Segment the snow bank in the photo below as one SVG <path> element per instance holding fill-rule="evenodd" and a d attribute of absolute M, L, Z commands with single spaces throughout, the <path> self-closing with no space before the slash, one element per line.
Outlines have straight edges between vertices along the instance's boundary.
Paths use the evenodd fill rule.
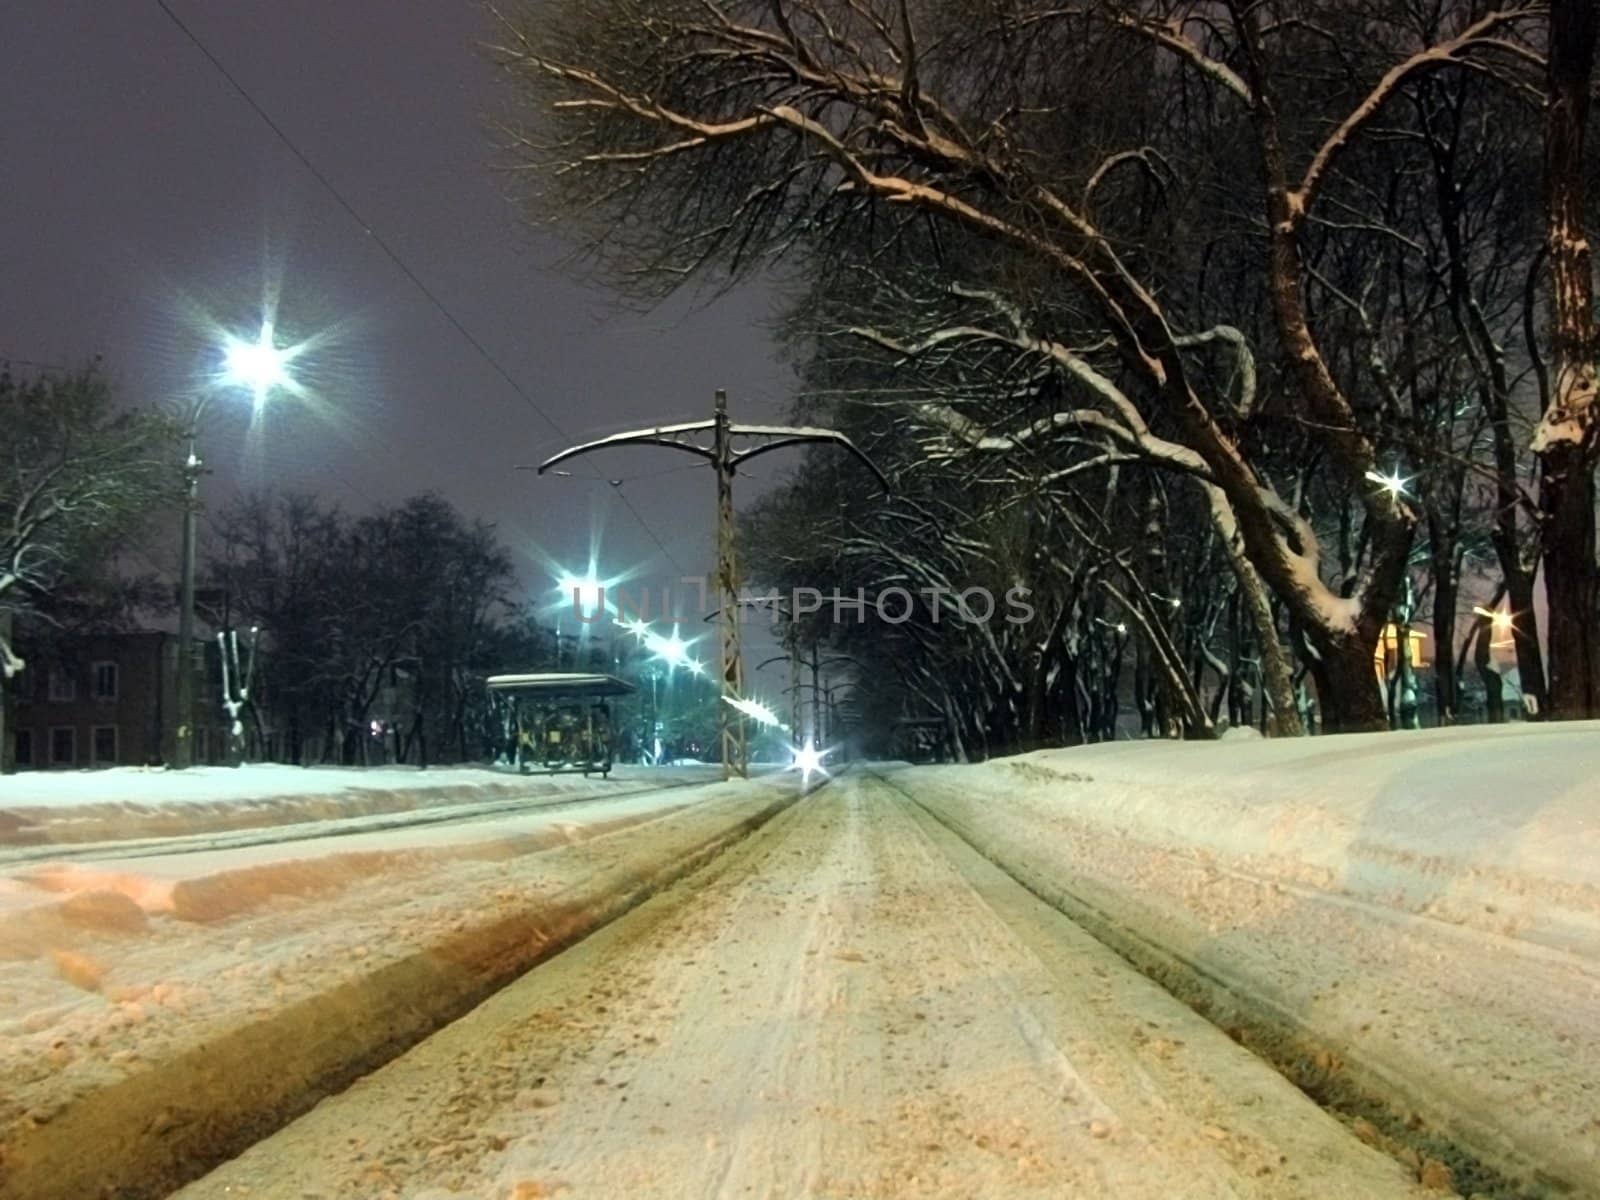
<path fill-rule="evenodd" d="M 1002 778 L 1024 775 L 1038 798 L 1144 841 L 1170 841 L 1264 873 L 1286 884 L 1300 884 L 1555 947 L 1600 955 L 1600 722 L 1470 728 L 1329 738 L 1198 743 L 1111 743 L 1072 750 L 1047 751 L 989 765 Z M 1075 782 L 1096 785 L 1058 790 Z"/>
<path fill-rule="evenodd" d="M 0 778 L 0 808 L 51 808 L 98 804 L 166 805 L 248 801 L 295 796 L 339 796 L 366 791 L 414 791 L 450 788 L 500 786 L 535 787 L 555 792 L 592 790 L 604 784 L 648 781 L 668 777 L 710 781 L 703 771 L 691 775 L 686 768 L 617 766 L 609 781 L 577 775 L 520 775 L 513 771 L 488 767 L 300 767 L 277 764 L 250 764 L 238 768 L 198 767 L 183 771 L 134 767 L 58 772 L 27 772 Z"/>
<path fill-rule="evenodd" d="M 1441 1158 L 1462 1163 L 1467 1193 L 1507 1194 L 1506 1178 L 1538 1190 L 1554 1180 L 1576 1194 L 1600 1194 L 1600 1126 L 1592 1099 L 1600 1089 L 1600 963 L 1600 724 L 1580 723 L 1216 744 L 1124 743 L 1032 754 L 972 768 L 908 768 L 888 778 L 1030 888 L 1083 923 L 1220 1023 L 1249 1039 L 1306 1087 L 1415 1145 L 1432 1139 Z"/>
<path fill-rule="evenodd" d="M 354 817 L 508 798 L 574 798 L 618 794 L 647 787 L 712 781 L 718 774 L 713 768 L 648 768 L 620 766 L 606 779 L 578 774 L 528 775 L 486 767 L 415 768 L 411 767 L 345 768 L 253 764 L 238 768 L 200 767 L 178 772 L 155 768 L 115 768 L 92 771 L 26 773 L 0 778 L 0 846 L 167 836 Z"/>
<path fill-rule="evenodd" d="M 794 801 L 793 776 L 769 782 L 723 784 L 671 793 L 670 809 L 652 819 L 640 799 L 589 806 L 565 819 L 529 814 L 477 839 L 280 863 L 196 876 L 188 866 L 173 891 L 194 890 L 195 912 L 137 904 L 109 876 L 71 897 L 72 909 L 38 913 L 30 945 L 0 946 L 0 1200 L 38 1196 L 162 1195 L 456 1018 L 504 983 L 681 877 Z M 260 888 L 269 869 L 275 879 L 309 886 Z"/>

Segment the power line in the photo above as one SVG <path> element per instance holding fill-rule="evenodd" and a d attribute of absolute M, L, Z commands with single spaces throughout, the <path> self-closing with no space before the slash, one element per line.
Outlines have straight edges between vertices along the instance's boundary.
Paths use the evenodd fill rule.
<path fill-rule="evenodd" d="M 198 36 L 173 10 L 167 0 L 155 0 L 158 6 L 191 44 L 196 48 L 296 159 L 395 266 L 417 289 L 498 376 L 553 430 L 563 438 L 570 439 L 570 435 L 525 389 L 407 263 L 384 237 L 367 222 L 355 207 Z M 684 570 L 634 504 L 620 489 L 614 489 L 618 497 L 665 557 L 680 573 Z"/>

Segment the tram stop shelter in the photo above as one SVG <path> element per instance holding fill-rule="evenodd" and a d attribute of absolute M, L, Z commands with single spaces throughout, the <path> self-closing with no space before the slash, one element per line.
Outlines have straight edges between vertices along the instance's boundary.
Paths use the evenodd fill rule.
<path fill-rule="evenodd" d="M 612 702 L 635 692 L 635 686 L 610 674 L 554 673 L 497 675 L 487 679 L 489 693 L 499 701 L 505 735 L 504 757 L 523 773 L 577 772 L 608 776 L 616 748 Z"/>

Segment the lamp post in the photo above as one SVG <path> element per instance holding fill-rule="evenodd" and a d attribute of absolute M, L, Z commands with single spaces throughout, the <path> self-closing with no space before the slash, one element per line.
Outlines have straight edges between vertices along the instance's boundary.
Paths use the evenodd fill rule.
<path fill-rule="evenodd" d="M 179 638 L 177 659 L 176 710 L 171 768 L 186 769 L 194 763 L 194 679 L 195 569 L 200 478 L 206 471 L 198 452 L 199 426 L 216 391 L 207 388 L 190 404 L 185 421 L 186 456 L 180 469 L 185 491 L 181 540 Z M 264 322 L 255 342 L 227 339 L 221 382 L 251 389 L 258 409 L 275 388 L 292 384 L 286 368 L 298 349 L 277 346 L 272 322 Z"/>

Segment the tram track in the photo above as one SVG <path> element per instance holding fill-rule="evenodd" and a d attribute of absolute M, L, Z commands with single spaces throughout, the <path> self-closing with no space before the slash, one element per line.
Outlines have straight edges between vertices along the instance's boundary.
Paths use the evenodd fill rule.
<path fill-rule="evenodd" d="M 1248 1050 L 1177 1001 L 878 777 L 859 772 L 781 812 L 677 883 L 518 979 L 467 1015 L 180 1193 L 187 1200 L 227 1196 L 573 1197 L 874 1196 L 1350 1197 L 1424 1196 L 1414 1175 L 1359 1140 Z"/>
<path fill-rule="evenodd" d="M 141 935 L 99 940 L 94 950 L 108 970 L 93 986 L 111 1001 L 109 1012 L 94 998 L 38 1032 L 38 1039 L 55 1049 L 49 1063 L 33 1059 L 22 1039 L 0 1040 L 12 1089 L 0 1099 L 0 1200 L 116 1195 L 121 1200 L 162 1196 L 217 1162 L 260 1140 L 322 1099 L 370 1073 L 453 1021 L 539 963 L 622 916 L 677 879 L 710 861 L 793 802 L 797 788 L 783 780 L 730 788 L 711 785 L 706 798 L 610 833 L 550 849 L 483 861 L 416 862 L 414 869 L 370 878 L 324 898 L 288 899 L 284 905 L 206 924 L 162 921 Z M 155 991 L 121 981 L 161 979 Z"/>

